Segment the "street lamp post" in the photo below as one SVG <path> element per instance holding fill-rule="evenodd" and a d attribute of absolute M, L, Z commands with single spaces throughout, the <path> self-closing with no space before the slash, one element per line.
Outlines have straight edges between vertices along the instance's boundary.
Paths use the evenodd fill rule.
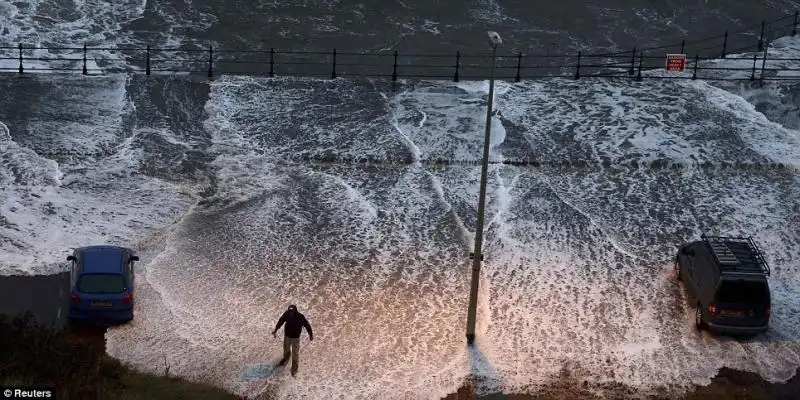
<path fill-rule="evenodd" d="M 473 262 L 472 266 L 471 283 L 467 322 L 467 329 L 466 334 L 468 344 L 472 345 L 474 343 L 478 292 L 481 263 L 483 260 L 482 247 L 485 203 L 486 191 L 488 176 L 488 161 L 490 145 L 491 129 L 491 121 L 493 109 L 494 85 L 494 78 L 497 48 L 502 42 L 501 38 L 497 32 L 489 31 L 488 34 L 492 49 L 492 57 L 490 73 L 489 89 L 485 133 L 479 198 L 475 238 L 474 251 L 471 255 Z"/>

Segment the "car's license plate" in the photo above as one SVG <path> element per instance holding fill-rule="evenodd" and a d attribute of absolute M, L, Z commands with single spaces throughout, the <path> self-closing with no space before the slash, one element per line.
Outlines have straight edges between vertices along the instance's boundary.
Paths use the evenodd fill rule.
<path fill-rule="evenodd" d="M 91 304 L 94 307 L 103 308 L 107 308 L 112 306 L 112 303 L 107 301 L 92 301 Z"/>
<path fill-rule="evenodd" d="M 739 311 L 723 310 L 719 313 L 723 316 L 732 317 L 741 317 L 743 316 L 743 312 Z"/>

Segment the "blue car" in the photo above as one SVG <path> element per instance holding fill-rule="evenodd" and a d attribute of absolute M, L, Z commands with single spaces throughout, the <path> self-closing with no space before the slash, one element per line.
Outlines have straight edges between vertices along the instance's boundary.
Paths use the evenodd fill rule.
<path fill-rule="evenodd" d="M 77 249 L 67 259 L 71 264 L 71 269 L 69 319 L 73 322 L 82 322 L 104 324 L 126 323 L 133 319 L 134 299 L 134 262 L 140 259 L 128 248 L 113 246 L 90 246 Z"/>

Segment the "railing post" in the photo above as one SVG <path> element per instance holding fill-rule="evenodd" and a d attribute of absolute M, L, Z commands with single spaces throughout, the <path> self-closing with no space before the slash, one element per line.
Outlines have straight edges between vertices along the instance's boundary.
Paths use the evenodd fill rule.
<path fill-rule="evenodd" d="M 397 71 L 398 51 L 396 50 L 395 49 L 394 54 L 393 70 L 392 77 L 392 81 L 395 82 L 397 81 L 397 76 L 398 78 Z"/>
<path fill-rule="evenodd" d="M 642 81 L 643 77 L 642 79 L 643 58 L 643 53 L 640 53 L 639 62 L 638 72 L 637 74 L 636 81 Z"/>
<path fill-rule="evenodd" d="M 18 43 L 19 55 L 19 62 L 18 71 L 19 75 L 24 73 L 23 62 L 23 47 L 22 43 Z"/>
<path fill-rule="evenodd" d="M 756 51 L 761 51 L 763 48 L 765 29 L 766 21 L 762 19 L 760 35 L 758 43 L 758 50 Z"/>
<path fill-rule="evenodd" d="M 756 71 L 756 67 L 758 58 L 758 54 L 754 54 L 753 61 L 752 71 L 750 80 L 752 81 L 756 79 L 755 77 Z"/>
<path fill-rule="evenodd" d="M 633 76 L 635 72 L 635 61 L 636 47 L 634 47 L 632 53 L 630 64 L 629 73 L 630 76 Z"/>
<path fill-rule="evenodd" d="M 696 80 L 697 78 L 697 74 L 699 62 L 699 53 L 696 53 L 695 57 L 695 61 L 693 69 L 693 73 L 692 80 Z"/>
<path fill-rule="evenodd" d="M 760 83 L 763 83 L 764 79 L 765 67 L 767 59 L 768 53 L 768 43 L 765 44 L 767 44 L 764 49 L 763 52 L 763 56 L 761 69 L 760 80 L 759 78 Z"/>
<path fill-rule="evenodd" d="M 209 79 L 213 79 L 213 46 L 210 45 L 209 48 L 208 74 L 207 75 Z"/>
<path fill-rule="evenodd" d="M 269 75 L 270 77 L 274 77 L 274 48 L 271 48 L 270 51 L 270 66 Z"/>
<path fill-rule="evenodd" d="M 83 75 L 87 75 L 88 74 L 87 65 L 87 46 L 85 43 L 83 46 L 83 66 L 82 71 Z"/>
<path fill-rule="evenodd" d="M 727 54 L 727 49 L 728 35 L 728 31 L 725 31 L 724 38 L 723 47 L 722 51 L 721 58 L 725 58 Z"/>
<path fill-rule="evenodd" d="M 800 10 L 796 10 L 795 12 L 794 19 L 792 35 L 793 36 L 797 35 L 798 20 L 800 19 Z"/>
<path fill-rule="evenodd" d="M 685 51 L 685 39 L 683 39 L 681 45 L 681 49 L 680 54 L 686 54 L 684 53 Z"/>
<path fill-rule="evenodd" d="M 580 70 L 581 64 L 582 52 L 578 52 L 576 68 L 574 79 L 578 80 L 580 77 Z"/>
<path fill-rule="evenodd" d="M 520 82 L 521 80 L 521 68 L 522 56 L 522 52 L 518 53 L 518 60 L 517 67 L 516 71 L 515 82 Z"/>
<path fill-rule="evenodd" d="M 336 77 L 336 62 L 337 52 L 335 48 L 333 49 L 332 58 L 332 66 L 331 79 L 335 79 Z"/>
<path fill-rule="evenodd" d="M 455 72 L 453 80 L 455 82 L 459 82 L 459 76 L 460 56 L 460 51 L 457 51 L 456 58 Z"/>
<path fill-rule="evenodd" d="M 150 46 L 149 43 L 146 47 L 146 74 L 147 76 L 151 75 L 150 56 Z"/>

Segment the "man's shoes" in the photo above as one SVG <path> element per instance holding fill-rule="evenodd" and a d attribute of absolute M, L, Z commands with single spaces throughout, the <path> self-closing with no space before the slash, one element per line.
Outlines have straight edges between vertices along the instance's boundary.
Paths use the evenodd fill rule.
<path fill-rule="evenodd" d="M 295 376 L 297 372 L 298 371 L 291 371 L 291 376 L 294 377 L 295 377 Z"/>
<path fill-rule="evenodd" d="M 278 366 L 283 366 L 287 363 L 289 358 L 287 356 L 279 361 Z"/>

